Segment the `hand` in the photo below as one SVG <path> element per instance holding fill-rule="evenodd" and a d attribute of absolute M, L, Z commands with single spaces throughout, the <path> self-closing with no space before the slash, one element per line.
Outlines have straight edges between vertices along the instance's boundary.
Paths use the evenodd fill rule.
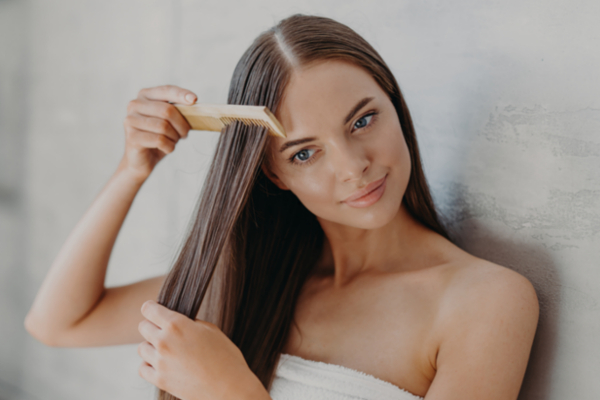
<path fill-rule="evenodd" d="M 191 127 L 187 121 L 175 107 L 167 102 L 193 104 L 197 99 L 196 95 L 191 91 L 171 85 L 140 89 L 137 98 L 129 102 L 127 109 L 127 115 L 124 122 L 126 137 L 125 153 L 121 165 L 143 179 L 147 178 L 157 163 L 168 154 L 174 151 L 176 144 L 180 138 L 186 138 Z"/>
<path fill-rule="evenodd" d="M 146 340 L 138 346 L 138 352 L 144 361 L 139 369 L 140 376 L 154 385 L 183 400 L 204 399 L 228 399 L 261 398 L 270 399 L 266 390 L 262 384 L 249 368 L 239 348 L 215 325 L 201 320 L 193 321 L 184 315 L 169 309 L 150 299 L 141 306 L 142 313 L 146 319 L 139 324 L 139 331 Z"/>

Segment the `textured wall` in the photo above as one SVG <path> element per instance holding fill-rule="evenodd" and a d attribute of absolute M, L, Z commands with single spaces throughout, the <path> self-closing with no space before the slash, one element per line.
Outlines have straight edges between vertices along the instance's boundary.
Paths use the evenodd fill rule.
<path fill-rule="evenodd" d="M 30 338 L 22 327 L 24 317 L 45 274 L 71 229 L 109 178 L 122 155 L 124 139 L 122 124 L 127 103 L 143 87 L 171 83 L 193 89 L 202 101 L 224 103 L 234 65 L 255 36 L 282 18 L 298 11 L 329 16 L 353 27 L 376 47 L 396 75 L 414 117 L 426 169 L 436 199 L 461 246 L 472 253 L 519 271 L 534 283 L 542 303 L 540 325 L 520 399 L 595 398 L 600 391 L 600 271 L 597 267 L 600 245 L 600 101 L 599 4 L 596 0 L 496 1 L 398 1 L 300 0 L 289 6 L 277 1 L 198 2 L 177 0 L 103 1 L 57 0 L 52 2 L 0 0 L 0 321 L 0 399 L 150 399 L 154 388 L 136 375 L 140 359 L 134 345 L 89 349 L 50 349 Z M 125 284 L 166 271 L 182 235 L 215 144 L 216 134 L 196 132 L 159 165 L 138 195 L 120 233 L 109 265 L 107 285 Z"/>
<path fill-rule="evenodd" d="M 23 290 L 31 284 L 24 270 L 27 249 L 24 199 L 25 177 L 25 143 L 26 127 L 24 123 L 26 113 L 24 109 L 27 84 L 24 70 L 27 45 L 26 12 L 23 3 L 0 1 L 0 322 L 0 399 L 11 399 L 19 390 L 18 381 L 25 368 L 23 354 L 29 341 L 24 335 L 22 319 L 30 301 Z"/>

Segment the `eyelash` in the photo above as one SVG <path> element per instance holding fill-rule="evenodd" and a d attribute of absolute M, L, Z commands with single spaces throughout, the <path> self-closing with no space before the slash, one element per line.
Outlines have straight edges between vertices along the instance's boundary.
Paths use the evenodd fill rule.
<path fill-rule="evenodd" d="M 377 120 L 379 112 L 377 111 L 372 111 L 355 121 L 355 123 L 367 117 L 372 116 L 370 122 L 365 126 L 355 129 L 370 129 Z M 291 164 L 302 165 L 302 166 L 311 164 L 313 162 L 314 156 L 305 161 L 296 161 L 296 156 L 303 151 L 309 150 L 307 149 L 303 149 L 296 153 L 291 156 L 288 160 Z"/>

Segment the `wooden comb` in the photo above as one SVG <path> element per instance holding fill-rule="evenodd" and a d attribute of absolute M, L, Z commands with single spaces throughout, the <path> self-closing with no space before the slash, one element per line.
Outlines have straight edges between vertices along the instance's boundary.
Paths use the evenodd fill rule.
<path fill-rule="evenodd" d="M 232 104 L 197 104 L 189 105 L 177 103 L 172 103 L 180 112 L 188 122 L 193 130 L 215 131 L 220 132 L 224 127 L 233 122 L 240 121 L 247 125 L 262 126 L 268 128 L 271 135 L 285 138 L 286 135 L 282 125 L 266 106 L 230 105 Z"/>

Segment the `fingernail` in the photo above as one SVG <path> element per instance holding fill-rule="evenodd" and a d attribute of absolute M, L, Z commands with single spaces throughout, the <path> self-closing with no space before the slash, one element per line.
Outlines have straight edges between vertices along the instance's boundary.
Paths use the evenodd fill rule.
<path fill-rule="evenodd" d="M 196 99 L 195 96 L 189 93 L 185 95 L 185 97 L 188 102 L 193 103 L 194 103 Z"/>

